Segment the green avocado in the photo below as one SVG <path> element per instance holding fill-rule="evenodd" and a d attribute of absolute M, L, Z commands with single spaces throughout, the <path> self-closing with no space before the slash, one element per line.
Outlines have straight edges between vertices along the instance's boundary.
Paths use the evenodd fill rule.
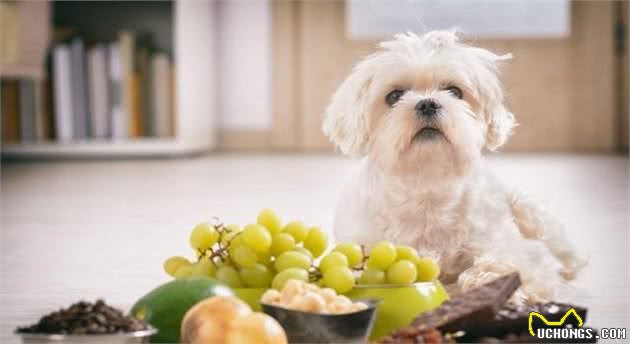
<path fill-rule="evenodd" d="M 193 305 L 207 298 L 215 296 L 232 296 L 234 295 L 231 289 L 223 284 L 206 277 L 193 277 L 189 278 L 174 280 L 164 284 L 154 289 L 137 301 L 131 309 L 130 314 L 135 317 L 149 323 L 160 331 L 150 339 L 152 343 L 178 343 L 180 340 L 180 328 L 181 322 L 185 314 Z"/>

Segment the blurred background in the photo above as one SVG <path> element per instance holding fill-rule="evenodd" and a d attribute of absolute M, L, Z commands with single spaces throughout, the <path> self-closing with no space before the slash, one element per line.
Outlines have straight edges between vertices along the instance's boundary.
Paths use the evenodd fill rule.
<path fill-rule="evenodd" d="M 70 156 L 179 155 L 219 150 L 294 151 L 332 151 L 332 146 L 320 132 L 321 115 L 330 96 L 358 59 L 374 50 L 376 42 L 402 30 L 421 31 L 459 27 L 473 43 L 516 56 L 504 72 L 509 105 L 522 125 L 504 150 L 523 152 L 616 152 L 628 149 L 628 71 L 627 34 L 628 2 L 622 1 L 408 1 L 260 1 L 64 2 L 2 1 L 2 53 L 0 63 L 2 82 L 2 157 L 7 158 Z"/>
<path fill-rule="evenodd" d="M 330 231 L 336 198 L 347 183 L 346 175 L 358 162 L 339 155 L 321 132 L 321 115 L 331 95 L 361 57 L 374 51 L 377 42 L 399 32 L 459 27 L 470 43 L 515 56 L 503 71 L 508 104 L 520 124 L 509 142 L 496 154 L 488 154 L 489 165 L 505 183 L 547 203 L 590 264 L 578 280 L 578 296 L 560 296 L 589 307 L 589 325 L 628 327 L 630 322 L 628 131 L 629 104 L 628 1 L 510 0 L 403 0 L 289 1 L 247 0 L 221 1 L 0 1 L 1 152 L 0 309 L 0 342 L 11 342 L 14 327 L 35 321 L 40 315 L 82 298 L 102 298 L 125 309 L 139 296 L 167 279 L 160 264 L 168 255 L 194 256 L 187 244 L 189 230 L 197 223 L 216 215 L 228 223 L 247 224 L 266 206 L 275 209 L 285 221 L 299 219 Z"/>

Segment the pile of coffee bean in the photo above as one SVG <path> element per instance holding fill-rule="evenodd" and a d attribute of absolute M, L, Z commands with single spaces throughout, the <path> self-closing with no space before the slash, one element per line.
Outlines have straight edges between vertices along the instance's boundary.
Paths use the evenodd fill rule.
<path fill-rule="evenodd" d="M 61 334 L 107 334 L 119 332 L 130 332 L 148 329 L 146 324 L 140 320 L 130 316 L 125 316 L 123 312 L 106 304 L 103 300 L 98 300 L 94 303 L 82 301 L 73 304 L 67 308 L 63 308 L 57 311 L 44 316 L 35 324 L 17 329 L 18 333 Z"/>

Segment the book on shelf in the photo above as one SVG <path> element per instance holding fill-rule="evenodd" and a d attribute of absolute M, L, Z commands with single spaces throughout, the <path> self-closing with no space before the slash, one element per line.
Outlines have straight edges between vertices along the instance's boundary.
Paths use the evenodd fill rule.
<path fill-rule="evenodd" d="M 20 130 L 20 140 L 23 142 L 36 142 L 36 119 L 35 80 L 19 80 L 19 108 Z"/>
<path fill-rule="evenodd" d="M 128 128 L 127 128 L 128 116 L 125 115 L 126 111 L 123 105 L 123 101 L 122 97 L 123 93 L 123 73 L 121 63 L 120 51 L 118 42 L 109 44 L 108 49 L 108 61 L 109 83 L 109 91 L 110 95 L 109 104 L 109 108 L 111 135 L 112 139 L 122 139 L 127 137 Z"/>
<path fill-rule="evenodd" d="M 74 117 L 73 107 L 74 102 L 73 98 L 75 95 L 73 94 L 71 66 L 71 51 L 69 46 L 65 44 L 60 44 L 54 48 L 52 69 L 53 73 L 53 85 L 52 85 L 54 109 L 55 131 L 55 136 L 58 141 L 63 143 L 67 143 L 73 141 Z"/>
<path fill-rule="evenodd" d="M 119 56 L 122 80 L 121 81 L 121 102 L 125 118 L 121 124 L 125 126 L 126 137 L 136 137 L 137 133 L 135 113 L 134 112 L 133 86 L 134 80 L 134 57 L 135 37 L 133 33 L 129 31 L 121 31 L 118 36 L 119 48 Z"/>
<path fill-rule="evenodd" d="M 145 34 L 140 36 L 139 34 L 136 45 L 136 55 L 135 63 L 138 85 L 139 110 L 141 123 L 139 123 L 140 129 L 142 136 L 155 136 L 155 130 L 152 124 L 152 119 L 151 88 L 152 81 L 151 64 L 151 56 L 153 52 L 153 47 L 152 40 L 150 35 Z"/>
<path fill-rule="evenodd" d="M 53 140 L 55 129 L 53 104 L 51 88 L 51 78 L 49 77 L 37 82 L 38 85 L 36 89 L 36 132 L 38 142 L 43 142 Z"/>
<path fill-rule="evenodd" d="M 159 53 L 154 55 L 151 62 L 152 66 L 153 85 L 152 86 L 152 96 L 154 115 L 153 117 L 154 121 L 153 125 L 157 137 L 169 137 L 173 135 L 172 130 L 173 127 L 171 117 L 172 104 L 171 97 L 172 94 L 171 89 L 172 85 L 171 78 L 172 77 L 170 64 L 166 55 L 167 54 Z"/>
<path fill-rule="evenodd" d="M 88 50 L 88 68 L 90 117 L 90 137 L 101 139 L 109 137 L 110 129 L 109 117 L 110 107 L 108 76 L 107 51 L 107 47 L 103 44 L 98 44 Z"/>
<path fill-rule="evenodd" d="M 87 88 L 85 62 L 85 53 L 84 44 L 81 39 L 75 38 L 70 42 L 71 56 L 70 63 L 72 102 L 73 124 L 73 140 L 85 140 L 88 136 L 90 114 L 88 104 L 89 102 Z"/>
<path fill-rule="evenodd" d="M 130 130 L 129 137 L 135 138 L 144 136 L 143 129 L 143 125 L 141 109 L 141 87 L 138 75 L 137 73 L 133 73 L 130 77 L 130 85 L 129 85 L 131 113 L 130 120 Z"/>
<path fill-rule="evenodd" d="M 41 114 L 38 110 L 38 105 L 42 100 L 37 98 L 41 95 L 37 88 L 41 85 L 38 80 L 22 79 L 16 79 L 12 80 L 2 80 L 2 143 L 33 142 L 37 142 L 41 130 L 39 120 Z"/>

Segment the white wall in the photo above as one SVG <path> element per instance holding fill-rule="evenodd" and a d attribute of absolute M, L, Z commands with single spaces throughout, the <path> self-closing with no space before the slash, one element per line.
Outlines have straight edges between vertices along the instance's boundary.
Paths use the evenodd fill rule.
<path fill-rule="evenodd" d="M 214 52 L 217 46 L 213 40 L 207 38 L 213 36 L 216 23 L 212 22 L 215 17 L 215 9 L 211 2 L 197 1 L 175 1 L 175 60 L 177 64 L 176 77 L 176 87 L 177 121 L 176 127 L 178 139 L 197 144 L 214 146 L 216 142 L 215 131 L 208 129 L 217 127 L 217 117 L 211 111 L 216 108 L 216 70 L 211 66 L 216 65 L 216 61 Z"/>
<path fill-rule="evenodd" d="M 218 39 L 217 50 L 219 63 L 218 68 L 218 93 L 219 127 L 229 129 L 268 129 L 272 127 L 271 76 L 272 57 L 271 46 L 271 3 L 267 0 L 248 1 L 221 1 L 217 3 L 218 29 Z"/>

